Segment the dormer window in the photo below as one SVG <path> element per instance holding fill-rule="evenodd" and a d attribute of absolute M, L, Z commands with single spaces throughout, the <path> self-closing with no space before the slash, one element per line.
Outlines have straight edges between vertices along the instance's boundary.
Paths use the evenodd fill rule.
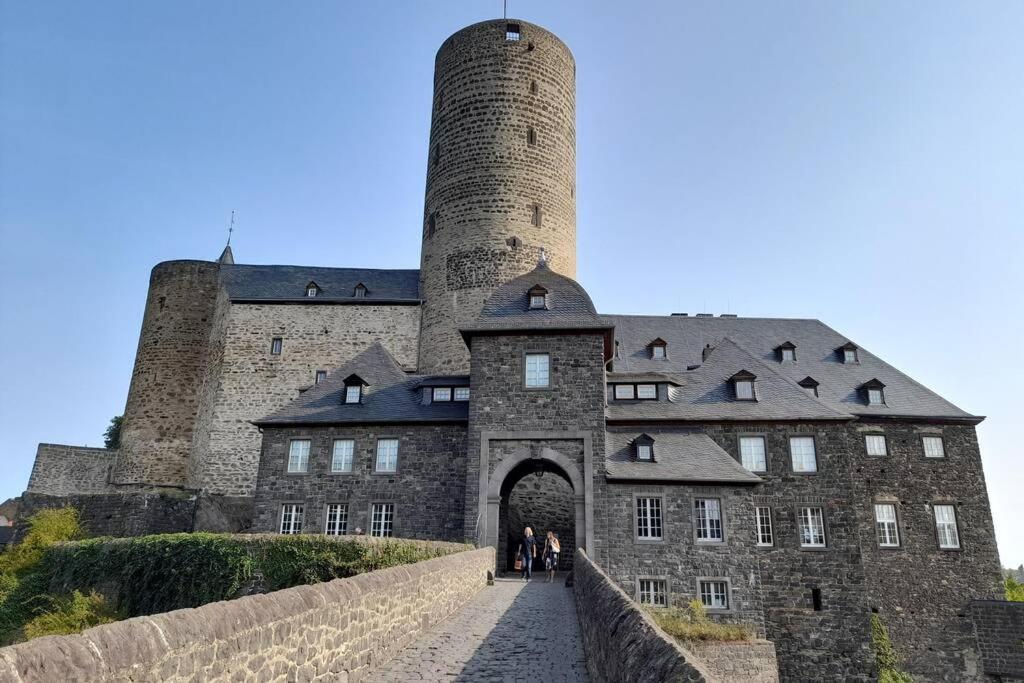
<path fill-rule="evenodd" d="M 819 383 L 811 377 L 809 376 L 797 383 L 809 394 L 816 397 L 818 396 L 818 389 Z"/>
<path fill-rule="evenodd" d="M 837 354 L 843 364 L 853 364 L 859 362 L 858 351 L 858 347 L 849 342 L 835 350 Z"/>
<path fill-rule="evenodd" d="M 306 288 L 306 297 L 316 297 L 320 293 L 320 289 L 318 285 L 314 282 L 310 282 Z"/>
<path fill-rule="evenodd" d="M 360 283 L 355 286 L 353 296 L 356 298 L 366 298 L 367 290 L 366 286 Z"/>
<path fill-rule="evenodd" d="M 667 359 L 667 342 L 661 338 L 657 338 L 650 342 L 648 346 L 652 359 Z"/>
<path fill-rule="evenodd" d="M 654 439 L 644 433 L 634 440 L 634 456 L 637 461 L 646 462 L 655 462 L 654 451 Z"/>
<path fill-rule="evenodd" d="M 776 352 L 779 362 L 795 362 L 796 358 L 796 346 L 791 342 L 787 341 L 776 348 Z"/>
<path fill-rule="evenodd" d="M 880 381 L 876 379 L 872 379 L 861 386 L 862 397 L 867 405 L 878 406 L 885 405 L 884 389 L 885 385 Z"/>
<path fill-rule="evenodd" d="M 344 380 L 344 392 L 342 398 L 342 403 L 347 404 L 357 404 L 361 403 L 363 388 L 366 384 L 364 380 L 354 373 Z"/>
<path fill-rule="evenodd" d="M 743 370 L 733 375 L 729 380 L 733 387 L 734 396 L 735 400 L 744 401 L 756 401 L 755 382 L 757 376 L 745 370 Z"/>
<path fill-rule="evenodd" d="M 547 300 L 548 290 L 540 285 L 534 285 L 528 292 L 529 309 L 534 310 L 548 308 Z"/>
<path fill-rule="evenodd" d="M 452 389 L 449 387 L 435 387 L 433 390 L 432 402 L 448 402 L 452 400 Z"/>

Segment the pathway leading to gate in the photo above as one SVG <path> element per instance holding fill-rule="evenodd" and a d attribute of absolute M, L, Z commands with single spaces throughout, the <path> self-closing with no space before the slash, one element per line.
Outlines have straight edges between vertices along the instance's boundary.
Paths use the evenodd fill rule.
<path fill-rule="evenodd" d="M 458 612 L 402 651 L 396 658 L 370 676 L 372 683 L 390 683 L 402 681 L 507 681 L 588 682 L 581 637 L 572 590 L 565 587 L 562 578 L 547 584 L 544 578 L 536 577 L 530 583 L 511 578 L 496 579 L 494 586 L 486 586 Z"/>

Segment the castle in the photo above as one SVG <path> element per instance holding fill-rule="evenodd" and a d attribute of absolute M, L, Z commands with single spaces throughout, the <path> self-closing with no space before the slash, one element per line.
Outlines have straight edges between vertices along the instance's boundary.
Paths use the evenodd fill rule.
<path fill-rule="evenodd" d="M 200 529 L 375 535 L 474 541 L 499 548 L 499 570 L 505 570 L 521 526 L 557 530 L 567 546 L 573 540 L 641 603 L 659 606 L 699 600 L 720 620 L 746 622 L 775 644 L 784 680 L 867 680 L 872 670 L 870 616 L 882 615 L 909 671 L 925 680 L 982 680 L 968 602 L 1000 595 L 1000 569 L 975 428 L 982 418 L 965 412 L 817 320 L 601 314 L 575 280 L 575 60 L 565 44 L 541 27 L 513 19 L 472 24 L 449 37 L 437 52 L 419 271 L 235 264 L 229 247 L 217 261 L 169 261 L 153 269 L 118 452 L 41 443 L 23 504 L 26 511 L 64 501 L 79 506 L 91 531 L 116 535 Z"/>

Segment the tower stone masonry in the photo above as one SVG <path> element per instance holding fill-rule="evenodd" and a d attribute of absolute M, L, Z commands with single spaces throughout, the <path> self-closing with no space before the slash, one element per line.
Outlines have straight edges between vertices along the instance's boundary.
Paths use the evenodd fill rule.
<path fill-rule="evenodd" d="M 469 355 L 457 331 L 477 317 L 486 298 L 500 285 L 533 269 L 543 248 L 551 269 L 574 278 L 576 267 L 575 146 L 575 61 L 568 47 L 552 33 L 536 25 L 514 19 L 479 22 L 455 33 L 443 43 L 435 59 L 434 98 L 427 173 L 420 278 L 423 304 L 419 366 L 420 372 L 468 373 Z"/>

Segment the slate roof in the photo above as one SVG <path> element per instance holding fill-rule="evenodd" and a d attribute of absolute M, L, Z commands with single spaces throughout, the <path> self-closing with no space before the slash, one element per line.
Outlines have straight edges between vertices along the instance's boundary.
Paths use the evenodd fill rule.
<path fill-rule="evenodd" d="M 221 266 L 221 280 L 232 300 L 284 300 L 312 303 L 336 302 L 369 303 L 385 300 L 410 302 L 419 301 L 419 270 L 410 269 L 404 270 L 314 267 L 279 265 L 240 265 L 229 264 Z M 318 297 L 306 297 L 306 286 L 313 281 L 321 289 Z M 361 298 L 354 297 L 355 287 L 361 283 L 367 288 L 366 296 Z"/>
<path fill-rule="evenodd" d="M 860 346 L 858 351 L 859 363 L 842 363 L 834 350 L 850 340 L 817 320 L 710 317 L 604 315 L 605 319 L 614 325 L 619 354 L 613 364 L 615 372 L 667 372 L 682 378 L 684 387 L 704 374 L 710 379 L 708 367 L 688 372 L 686 367 L 696 365 L 722 366 L 724 362 L 720 353 L 725 338 L 760 364 L 795 383 L 809 376 L 818 382 L 819 397 L 815 399 L 798 387 L 804 398 L 799 405 L 782 396 L 769 400 L 769 395 L 754 405 L 765 411 L 771 401 L 780 401 L 763 419 L 797 419 L 805 414 L 809 398 L 830 411 L 860 416 L 952 418 L 976 421 L 981 419 L 962 410 Z M 866 406 L 858 387 L 875 377 L 884 383 L 886 406 Z M 777 382 L 766 383 L 767 378 L 759 368 L 748 367 L 737 357 L 731 370 L 721 367 L 722 380 L 743 369 L 758 375 L 758 391 L 782 391 Z M 786 340 L 796 344 L 796 362 L 779 362 L 775 349 Z M 647 345 L 659 336 L 668 342 L 666 359 L 651 359 Z M 702 401 L 690 404 L 696 415 L 705 414 L 707 402 L 717 396 L 706 384 L 707 394 Z M 707 344 L 717 347 L 705 364 L 702 360 L 702 351 Z M 647 410 L 662 410 L 662 406 L 648 402 Z M 727 355 L 736 357 L 737 350 L 730 349 Z M 691 402 L 701 396 L 690 395 Z M 787 391 L 785 397 L 797 395 Z"/>
<path fill-rule="evenodd" d="M 597 314 L 589 295 L 577 282 L 548 268 L 546 264 L 540 263 L 536 269 L 501 286 L 487 299 L 479 316 L 468 328 L 460 330 L 467 342 L 473 333 L 504 331 L 583 330 L 610 330 L 613 323 Z M 537 284 L 547 289 L 547 309 L 530 309 L 527 292 Z"/>
<path fill-rule="evenodd" d="M 655 372 L 638 372 L 634 373 L 626 372 L 607 372 L 607 383 L 668 383 L 674 385 L 678 385 L 681 380 L 677 376 L 665 373 Z"/>
<path fill-rule="evenodd" d="M 606 438 L 606 467 L 608 479 L 632 480 L 684 481 L 710 483 L 755 484 L 761 482 L 760 478 L 745 469 L 707 435 L 699 432 L 682 430 L 661 430 L 646 432 L 654 441 L 655 462 L 639 462 L 634 460 L 632 442 L 641 433 L 636 431 L 608 430 Z"/>
<path fill-rule="evenodd" d="M 418 388 L 427 376 L 406 374 L 383 346 L 376 341 L 372 346 L 330 374 L 328 378 L 281 409 L 252 423 L 263 426 L 285 426 L 289 425 L 399 422 L 465 422 L 468 417 L 468 402 L 443 402 L 423 405 Z M 355 373 L 367 383 L 363 390 L 362 402 L 358 404 L 343 404 L 344 379 Z"/>

